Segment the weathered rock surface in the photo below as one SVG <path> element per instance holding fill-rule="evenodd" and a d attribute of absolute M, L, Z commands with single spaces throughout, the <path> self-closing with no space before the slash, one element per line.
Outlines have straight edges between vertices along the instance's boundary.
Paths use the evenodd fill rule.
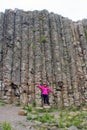
<path fill-rule="evenodd" d="M 64 107 L 73 105 L 80 106 L 87 103 L 87 19 L 80 21 L 74 22 L 57 14 L 51 13 L 45 10 L 39 11 L 28 11 L 26 12 L 22 10 L 6 10 L 5 13 L 0 13 L 0 95 L 3 99 L 5 97 L 10 103 L 15 102 L 15 103 L 30 104 L 34 104 L 41 107 L 42 102 L 40 96 L 40 91 L 35 87 L 37 83 L 48 82 L 50 87 L 55 91 L 55 97 L 50 93 L 50 101 L 51 105 L 55 105 L 55 104 L 59 107 Z M 57 91 L 59 87 L 59 81 L 63 81 L 63 86 L 62 91 Z"/>
<path fill-rule="evenodd" d="M 74 126 L 72 126 L 67 130 L 78 130 L 78 128 Z"/>

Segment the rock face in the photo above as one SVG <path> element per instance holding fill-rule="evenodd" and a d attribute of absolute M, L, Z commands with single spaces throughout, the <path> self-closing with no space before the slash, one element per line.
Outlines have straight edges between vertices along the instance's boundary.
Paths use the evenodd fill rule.
<path fill-rule="evenodd" d="M 46 10 L 38 11 L 28 11 L 26 12 L 22 10 L 6 10 L 5 13 L 0 13 L 0 97 L 5 98 L 10 102 L 19 102 L 23 104 L 34 104 L 38 106 L 42 104 L 40 91 L 36 86 L 37 83 L 48 82 L 49 86 L 55 91 L 55 97 L 50 93 L 50 103 L 51 105 L 55 104 L 59 107 L 73 106 L 71 105 L 80 106 L 84 104 L 82 103 L 87 103 L 87 20 L 77 21 L 79 22 L 73 22 L 73 21 L 56 14 L 50 13 Z M 59 85 L 59 81 L 63 81 L 63 88 L 58 92 Z"/>

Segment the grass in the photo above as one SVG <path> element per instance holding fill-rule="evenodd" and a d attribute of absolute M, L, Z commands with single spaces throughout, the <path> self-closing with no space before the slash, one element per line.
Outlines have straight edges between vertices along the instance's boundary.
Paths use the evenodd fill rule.
<path fill-rule="evenodd" d="M 53 115 L 50 115 L 49 113 L 44 113 L 42 116 L 38 116 L 34 119 L 43 123 L 56 123 L 56 121 Z"/>
<path fill-rule="evenodd" d="M 23 122 L 22 121 L 18 121 L 18 124 L 22 126 L 23 126 Z"/>
<path fill-rule="evenodd" d="M 87 116 L 87 112 L 85 112 L 81 110 L 79 111 L 77 111 L 73 112 L 75 111 L 69 112 L 71 111 L 64 111 L 66 112 L 62 111 L 61 111 L 59 115 L 59 119 L 58 124 L 60 128 L 62 128 L 69 127 L 73 125 L 80 129 L 84 128 L 87 129 L 87 122 L 86 124 Z"/>
<path fill-rule="evenodd" d="M 23 109 L 26 110 L 28 111 L 26 112 L 32 112 L 32 108 L 33 110 L 32 106 L 24 106 Z"/>
<path fill-rule="evenodd" d="M 51 108 L 53 109 L 38 109 L 32 108 L 32 112 L 31 110 L 31 107 L 27 109 L 29 113 L 29 116 L 27 116 L 27 120 L 36 120 L 42 123 L 54 124 L 55 125 L 59 127 L 57 128 L 64 128 L 64 130 L 67 130 L 65 129 L 73 125 L 77 127 L 77 128 L 81 130 L 82 129 L 87 130 L 87 111 L 83 111 L 82 109 L 78 109 L 77 107 L 70 107 L 66 109 L 62 110 L 55 109 Z M 55 112 L 58 112 L 58 115 L 55 114 Z M 33 115 L 35 116 L 32 116 Z"/>
<path fill-rule="evenodd" d="M 7 104 L 1 100 L 0 101 L 0 106 L 5 106 Z"/>
<path fill-rule="evenodd" d="M 87 40 L 87 31 L 84 27 L 84 31 L 86 40 Z"/>
<path fill-rule="evenodd" d="M 10 123 L 8 122 L 3 122 L 1 126 L 2 126 L 2 130 L 12 130 L 12 127 Z"/>
<path fill-rule="evenodd" d="M 34 117 L 30 116 L 32 115 L 27 116 L 27 120 L 34 120 L 44 123 L 53 123 L 51 124 L 56 123 L 56 121 L 53 115 L 52 115 L 48 113 L 44 113 L 43 115 L 38 115 L 38 114 Z"/>
<path fill-rule="evenodd" d="M 35 120 L 39 121 L 43 123 L 56 123 L 56 121 L 53 115 L 52 115 L 49 113 L 53 111 L 53 109 L 36 109 L 35 107 L 29 106 L 25 106 L 24 109 L 28 111 L 26 112 L 30 114 L 27 116 L 27 120 Z M 33 114 L 34 116 L 35 117 L 32 116 Z"/>
<path fill-rule="evenodd" d="M 42 43 L 46 43 L 46 38 L 43 34 L 43 36 L 41 36 L 40 41 Z"/>
<path fill-rule="evenodd" d="M 27 120 L 33 120 L 32 116 L 30 114 L 28 117 L 27 115 Z"/>

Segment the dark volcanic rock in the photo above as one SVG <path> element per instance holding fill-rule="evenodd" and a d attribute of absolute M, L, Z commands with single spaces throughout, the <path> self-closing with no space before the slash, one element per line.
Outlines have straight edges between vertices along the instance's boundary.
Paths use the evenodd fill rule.
<path fill-rule="evenodd" d="M 5 13 L 0 13 L 0 94 L 3 99 L 4 95 L 8 101 L 17 103 L 18 102 L 25 104 L 36 104 L 38 107 L 42 104 L 40 92 L 36 87 L 36 83 L 48 82 L 49 85 L 55 92 L 55 96 L 50 95 L 50 103 L 51 105 L 55 104 L 59 107 L 72 106 L 70 105 L 80 106 L 87 101 L 87 20 L 85 20 L 74 22 L 57 14 L 51 13 L 45 10 L 39 11 L 28 11 L 26 12 L 22 10 L 6 10 Z M 59 81 L 63 81 L 63 86 L 61 87 L 61 91 L 56 91 L 56 90 L 60 89 Z M 12 83 L 16 85 L 16 89 L 13 89 L 11 85 Z"/>

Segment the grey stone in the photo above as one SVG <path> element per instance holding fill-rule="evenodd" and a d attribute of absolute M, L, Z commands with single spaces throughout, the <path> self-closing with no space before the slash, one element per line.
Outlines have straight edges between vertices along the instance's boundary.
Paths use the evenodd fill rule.
<path fill-rule="evenodd" d="M 67 129 L 69 130 L 77 130 L 79 129 L 75 126 L 72 126 Z"/>
<path fill-rule="evenodd" d="M 33 11 L 25 11 L 17 9 L 13 10 L 5 10 L 5 13 L 0 13 L 0 95 L 3 99 L 3 97 L 7 97 L 7 102 L 16 104 L 17 102 L 21 104 L 26 105 L 30 104 L 35 105 L 39 107 L 43 105 L 41 96 L 41 92 L 36 88 L 36 83 L 48 82 L 49 86 L 54 90 L 55 96 L 53 94 L 49 94 L 49 99 L 51 107 L 56 104 L 59 108 L 73 105 L 77 106 L 81 106 L 82 102 L 87 102 L 86 96 L 87 97 L 86 89 L 87 83 L 87 78 L 86 74 L 87 68 L 87 20 L 84 20 L 75 22 L 58 14 L 50 13 L 46 10 L 38 11 L 37 10 Z M 58 81 L 63 81 L 63 86 L 60 91 L 56 91 L 59 89 Z M 13 83 L 17 87 L 15 88 L 11 87 Z"/>
<path fill-rule="evenodd" d="M 2 130 L 1 126 L 0 129 L 1 130 Z"/>

